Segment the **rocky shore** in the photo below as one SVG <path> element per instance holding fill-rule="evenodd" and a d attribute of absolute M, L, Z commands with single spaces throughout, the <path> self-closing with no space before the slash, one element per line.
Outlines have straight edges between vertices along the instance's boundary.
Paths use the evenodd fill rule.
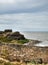
<path fill-rule="evenodd" d="M 11 62 L 16 61 L 21 62 L 19 61 L 26 62 L 33 62 L 31 61 L 38 63 L 48 63 L 48 47 L 42 47 L 30 46 L 22 45 L 8 44 L 4 44 L 0 45 L 0 57 L 8 60 Z"/>
<path fill-rule="evenodd" d="M 35 46 L 35 44 L 37 44 L 38 42 L 38 44 L 42 42 L 43 41 L 33 40 L 29 40 L 24 37 L 24 35 L 23 35 L 19 32 L 12 32 L 12 30 L 7 30 L 3 31 L 0 31 L 0 60 L 3 60 L 9 62 L 21 62 L 26 63 L 30 62 L 28 63 L 32 62 L 41 64 L 44 63 L 48 63 L 48 47 L 43 47 Z"/>

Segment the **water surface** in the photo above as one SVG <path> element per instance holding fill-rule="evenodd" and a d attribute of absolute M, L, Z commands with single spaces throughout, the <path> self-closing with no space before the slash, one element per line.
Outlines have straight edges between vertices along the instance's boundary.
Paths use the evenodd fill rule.
<path fill-rule="evenodd" d="M 20 32 L 25 35 L 24 36 L 28 39 L 38 40 L 43 41 L 43 42 L 36 45 L 37 46 L 44 46 L 42 47 L 47 46 L 48 46 L 48 32 Z"/>

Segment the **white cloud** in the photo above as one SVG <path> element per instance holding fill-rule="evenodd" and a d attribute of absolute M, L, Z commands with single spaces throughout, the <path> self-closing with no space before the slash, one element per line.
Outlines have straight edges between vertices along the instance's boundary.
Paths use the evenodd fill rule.
<path fill-rule="evenodd" d="M 0 0 L 0 4 L 10 4 L 8 3 L 12 4 L 10 3 L 15 3 L 15 0 Z"/>
<path fill-rule="evenodd" d="M 48 0 L 0 0 L 0 14 L 2 14 L 7 13 L 5 14 L 10 13 L 8 14 L 13 13 L 18 13 L 16 12 L 21 13 L 19 12 L 23 13 L 22 12 L 24 13 L 27 12 L 31 12 L 44 11 L 47 9 L 48 1 Z"/>
<path fill-rule="evenodd" d="M 45 13 L 21 13 L 23 14 L 19 13 L 17 14 L 12 14 L 0 15 L 0 24 L 4 27 L 8 28 L 12 28 L 20 30 L 26 30 L 27 28 L 27 30 L 31 29 L 38 30 L 43 29 L 44 30 L 48 28 L 48 16 L 45 15 Z"/>
<path fill-rule="evenodd" d="M 12 28 L 16 29 L 17 28 L 19 30 L 28 30 L 32 29 L 30 30 L 35 29 L 36 30 L 37 28 L 37 30 L 41 29 L 41 28 L 45 30 L 46 29 L 48 29 L 48 8 L 47 10 L 48 6 L 48 0 L 0 0 L 0 25 L 1 29 L 6 28 Z"/>

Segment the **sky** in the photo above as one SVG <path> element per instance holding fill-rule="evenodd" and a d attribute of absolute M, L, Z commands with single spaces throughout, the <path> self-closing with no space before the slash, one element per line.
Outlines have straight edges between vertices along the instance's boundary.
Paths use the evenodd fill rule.
<path fill-rule="evenodd" d="M 48 0 L 0 0 L 0 30 L 9 29 L 13 29 L 13 31 L 48 31 Z"/>

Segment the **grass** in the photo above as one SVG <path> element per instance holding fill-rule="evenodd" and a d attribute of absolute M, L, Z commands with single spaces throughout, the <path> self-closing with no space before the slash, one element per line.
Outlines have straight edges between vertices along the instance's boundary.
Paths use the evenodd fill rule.
<path fill-rule="evenodd" d="M 10 43 L 14 43 L 23 44 L 29 42 L 29 40 L 28 39 L 20 40 L 12 40 L 2 36 L 0 36 L 0 41 L 3 42 Z"/>
<path fill-rule="evenodd" d="M 11 40 L 6 38 L 6 37 L 1 36 L 0 39 L 1 42 L 11 42 Z"/>
<path fill-rule="evenodd" d="M 25 40 L 17 40 L 18 43 L 23 44 L 29 42 L 29 40 L 27 39 L 23 39 Z"/>

